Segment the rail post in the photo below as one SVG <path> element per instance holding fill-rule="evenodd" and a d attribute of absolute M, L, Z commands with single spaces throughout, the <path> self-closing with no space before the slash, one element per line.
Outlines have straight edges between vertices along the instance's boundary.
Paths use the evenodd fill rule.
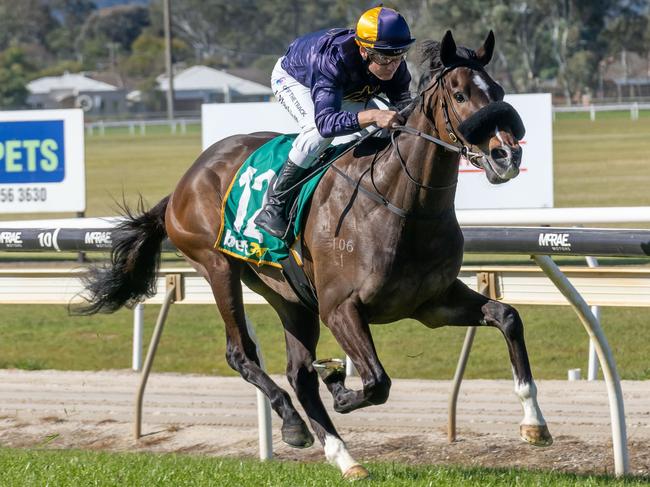
<path fill-rule="evenodd" d="M 132 362 L 132 370 L 138 372 L 142 370 L 142 352 L 144 332 L 144 303 L 139 303 L 135 305 L 133 312 L 133 339 Z"/>
<path fill-rule="evenodd" d="M 136 440 L 141 437 L 142 411 L 143 399 L 144 393 L 153 362 L 162 333 L 169 309 L 172 303 L 183 299 L 183 278 L 181 274 L 170 274 L 166 276 L 166 295 L 158 316 L 155 328 L 153 333 L 141 375 L 140 383 L 136 395 L 136 407 L 135 414 L 134 435 Z"/>
<path fill-rule="evenodd" d="M 606 338 L 600 325 L 591 312 L 588 305 L 566 277 L 560 270 L 549 255 L 534 255 L 533 258 L 555 285 L 567 299 L 578 315 L 590 338 L 594 343 L 601 364 L 609 398 L 613 448 L 614 452 L 615 473 L 618 477 L 624 475 L 629 471 L 624 404 L 620 381 L 614 359 Z"/>
<path fill-rule="evenodd" d="M 449 444 L 456 440 L 456 417 L 457 401 L 462 380 L 476 332 L 477 327 L 472 326 L 468 328 L 461 351 L 452 383 L 452 389 L 448 403 L 448 427 L 447 432 Z M 498 277 L 495 273 L 487 272 L 479 272 L 477 275 L 477 288 L 478 292 L 490 298 L 495 300 L 500 298 L 500 293 L 498 289 Z"/>
<path fill-rule="evenodd" d="M 265 396 L 263 392 L 256 388 L 258 419 L 259 455 L 261 460 L 267 460 L 271 459 L 273 455 L 272 436 L 272 429 L 271 408 L 269 399 Z M 247 316 L 245 316 L 247 329 L 250 337 L 256 345 L 257 355 L 259 360 L 260 368 L 264 371 L 266 371 L 261 349 L 252 324 Z"/>
<path fill-rule="evenodd" d="M 592 381 L 597 380 L 598 377 L 599 363 L 594 342 L 594 340 L 590 338 L 589 343 L 588 365 L 587 374 L 587 380 Z M 598 260 L 594 257 L 586 256 L 585 259 L 589 267 L 592 268 L 598 267 Z M 591 306 L 591 310 L 596 320 L 600 323 L 601 319 L 600 308 L 599 306 Z"/>

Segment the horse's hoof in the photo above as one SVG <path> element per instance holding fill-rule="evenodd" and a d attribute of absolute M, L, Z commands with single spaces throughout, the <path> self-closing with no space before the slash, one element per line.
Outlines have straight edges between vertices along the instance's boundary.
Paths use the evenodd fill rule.
<path fill-rule="evenodd" d="M 532 445 L 540 447 L 546 447 L 552 445 L 553 439 L 548 429 L 547 425 L 520 425 L 520 433 L 521 439 Z"/>
<path fill-rule="evenodd" d="M 343 475 L 343 479 L 351 481 L 363 480 L 369 478 L 370 474 L 366 468 L 359 464 L 357 464 L 347 469 L 347 470 Z"/>
<path fill-rule="evenodd" d="M 316 360 L 312 365 L 319 375 L 325 384 L 330 384 L 336 382 L 344 382 L 346 377 L 345 368 L 345 363 L 343 360 L 334 358 Z"/>
<path fill-rule="evenodd" d="M 304 423 L 299 424 L 283 425 L 281 429 L 282 437 L 283 441 L 293 448 L 308 448 L 312 446 L 314 442 L 314 438 Z"/>

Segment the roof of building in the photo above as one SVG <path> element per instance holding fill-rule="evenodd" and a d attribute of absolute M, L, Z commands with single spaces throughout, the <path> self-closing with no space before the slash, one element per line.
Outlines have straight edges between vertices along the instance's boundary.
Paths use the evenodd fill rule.
<path fill-rule="evenodd" d="M 60 76 L 49 76 L 33 80 L 27 84 L 27 89 L 33 94 L 46 94 L 57 91 L 92 92 L 98 92 L 115 91 L 119 89 L 116 86 L 100 81 L 95 80 L 80 73 L 71 74 L 67 72 Z"/>
<path fill-rule="evenodd" d="M 226 72 L 205 66 L 198 65 L 186 69 L 174 75 L 174 91 L 195 90 L 199 91 L 204 90 L 225 92 L 229 90 L 244 95 L 268 95 L 272 94 L 272 90 L 268 87 L 258 83 L 234 76 Z M 168 86 L 168 79 L 166 75 L 161 75 L 158 77 L 159 89 L 163 90 L 167 90 Z"/>
<path fill-rule="evenodd" d="M 271 70 L 265 70 L 253 67 L 248 67 L 244 68 L 231 68 L 225 69 L 225 72 L 238 77 L 261 84 L 265 86 L 269 86 L 271 81 Z"/>

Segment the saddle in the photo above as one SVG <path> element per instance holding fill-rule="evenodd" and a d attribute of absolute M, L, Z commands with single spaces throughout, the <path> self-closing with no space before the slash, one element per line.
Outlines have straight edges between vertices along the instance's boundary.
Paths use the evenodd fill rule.
<path fill-rule="evenodd" d="M 290 225 L 286 242 L 269 234 L 254 224 L 254 220 L 263 207 L 266 191 L 285 161 L 296 134 L 276 136 L 251 154 L 234 176 L 222 204 L 222 223 L 214 248 L 234 257 L 258 266 L 267 265 L 281 269 L 289 284 L 309 309 L 317 312 L 318 306 L 315 290 L 307 278 L 302 268 L 302 249 L 300 235 L 308 207 L 317 185 L 329 166 L 327 162 L 335 158 L 349 147 L 349 145 L 333 146 L 327 149 L 321 156 L 313 171 L 306 176 L 299 193 L 291 206 L 289 213 Z"/>

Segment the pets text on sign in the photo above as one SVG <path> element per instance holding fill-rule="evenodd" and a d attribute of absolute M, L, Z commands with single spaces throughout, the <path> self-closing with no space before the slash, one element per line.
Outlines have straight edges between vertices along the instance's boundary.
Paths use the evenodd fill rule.
<path fill-rule="evenodd" d="M 83 111 L 78 109 L 63 110 L 12 111 L 0 112 L 0 213 L 79 212 L 84 211 L 86 204 Z"/>

